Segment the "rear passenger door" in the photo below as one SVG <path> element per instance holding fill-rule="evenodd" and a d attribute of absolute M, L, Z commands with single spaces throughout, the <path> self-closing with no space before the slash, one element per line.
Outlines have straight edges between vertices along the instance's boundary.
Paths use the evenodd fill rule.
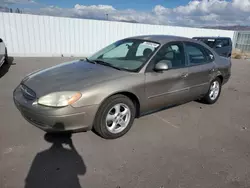
<path fill-rule="evenodd" d="M 188 70 L 189 74 L 187 78 L 187 81 L 190 87 L 189 94 L 190 92 L 190 96 L 191 100 L 192 98 L 194 99 L 201 95 L 206 93 L 208 91 L 210 83 L 211 78 L 211 74 L 213 73 L 215 65 L 213 62 L 214 62 L 214 58 L 213 53 L 201 45 L 200 45 L 196 43 L 189 42 L 185 42 L 185 50 L 188 62 L 189 72 Z"/>

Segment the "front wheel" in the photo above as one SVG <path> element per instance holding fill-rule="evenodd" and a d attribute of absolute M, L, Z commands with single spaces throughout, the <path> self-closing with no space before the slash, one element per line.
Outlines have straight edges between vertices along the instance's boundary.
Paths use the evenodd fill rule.
<path fill-rule="evenodd" d="M 131 100 L 127 97 L 123 95 L 114 95 L 105 100 L 98 110 L 96 118 L 95 117 L 94 129 L 100 136 L 106 139 L 115 139 L 120 137 L 127 133 L 131 127 L 133 123 L 135 116 L 135 106 Z"/>
<path fill-rule="evenodd" d="M 209 90 L 203 99 L 204 102 L 208 104 L 214 104 L 218 99 L 220 95 L 221 91 L 221 79 L 217 77 L 216 79 L 215 79 L 211 82 Z"/>

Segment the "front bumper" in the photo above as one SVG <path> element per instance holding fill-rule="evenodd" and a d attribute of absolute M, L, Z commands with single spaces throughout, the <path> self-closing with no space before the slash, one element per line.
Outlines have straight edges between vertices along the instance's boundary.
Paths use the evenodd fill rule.
<path fill-rule="evenodd" d="M 37 127 L 47 132 L 60 132 L 69 131 L 74 132 L 91 130 L 94 121 L 95 115 L 98 109 L 98 105 L 94 105 L 76 108 L 69 106 L 61 108 L 52 108 L 33 103 L 36 101 L 26 99 L 23 95 L 20 87 L 17 87 L 13 93 L 13 99 L 16 106 L 26 120 Z"/>

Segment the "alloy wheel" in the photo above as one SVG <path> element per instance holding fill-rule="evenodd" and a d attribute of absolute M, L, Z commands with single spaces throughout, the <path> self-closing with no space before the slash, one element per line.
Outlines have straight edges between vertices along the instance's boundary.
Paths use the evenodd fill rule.
<path fill-rule="evenodd" d="M 128 125 L 130 121 L 131 117 L 131 111 L 127 105 L 123 103 L 119 103 L 119 104 L 114 105 L 109 111 L 107 114 L 106 119 L 106 126 L 109 132 L 116 134 L 122 132 Z"/>
<path fill-rule="evenodd" d="M 214 81 L 213 81 L 210 87 L 210 89 L 209 96 L 211 100 L 216 100 L 219 94 L 220 90 L 220 83 L 216 80 Z"/>

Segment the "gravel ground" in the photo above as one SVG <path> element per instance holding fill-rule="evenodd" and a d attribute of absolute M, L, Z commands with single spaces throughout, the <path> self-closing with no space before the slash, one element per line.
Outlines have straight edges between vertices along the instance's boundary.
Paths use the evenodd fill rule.
<path fill-rule="evenodd" d="M 250 63 L 242 60 L 233 60 L 232 75 L 231 80 L 224 86 L 221 97 L 215 105 L 206 105 L 196 102 L 192 102 L 150 115 L 145 116 L 137 120 L 131 130 L 122 138 L 115 140 L 105 140 L 99 137 L 92 132 L 79 133 L 72 135 L 72 140 L 61 138 L 55 139 L 46 137 L 44 132 L 31 125 L 23 119 L 18 111 L 14 106 L 12 99 L 13 90 L 25 75 L 34 70 L 47 67 L 62 62 L 72 60 L 69 58 L 14 58 L 13 64 L 9 67 L 2 67 L 0 73 L 0 172 L 0 188 L 40 188 L 61 188 L 65 187 L 74 188 L 118 188 L 133 188 L 137 187 L 144 188 L 193 188 L 197 187 L 206 188 L 233 188 L 250 187 L 250 83 Z"/>

